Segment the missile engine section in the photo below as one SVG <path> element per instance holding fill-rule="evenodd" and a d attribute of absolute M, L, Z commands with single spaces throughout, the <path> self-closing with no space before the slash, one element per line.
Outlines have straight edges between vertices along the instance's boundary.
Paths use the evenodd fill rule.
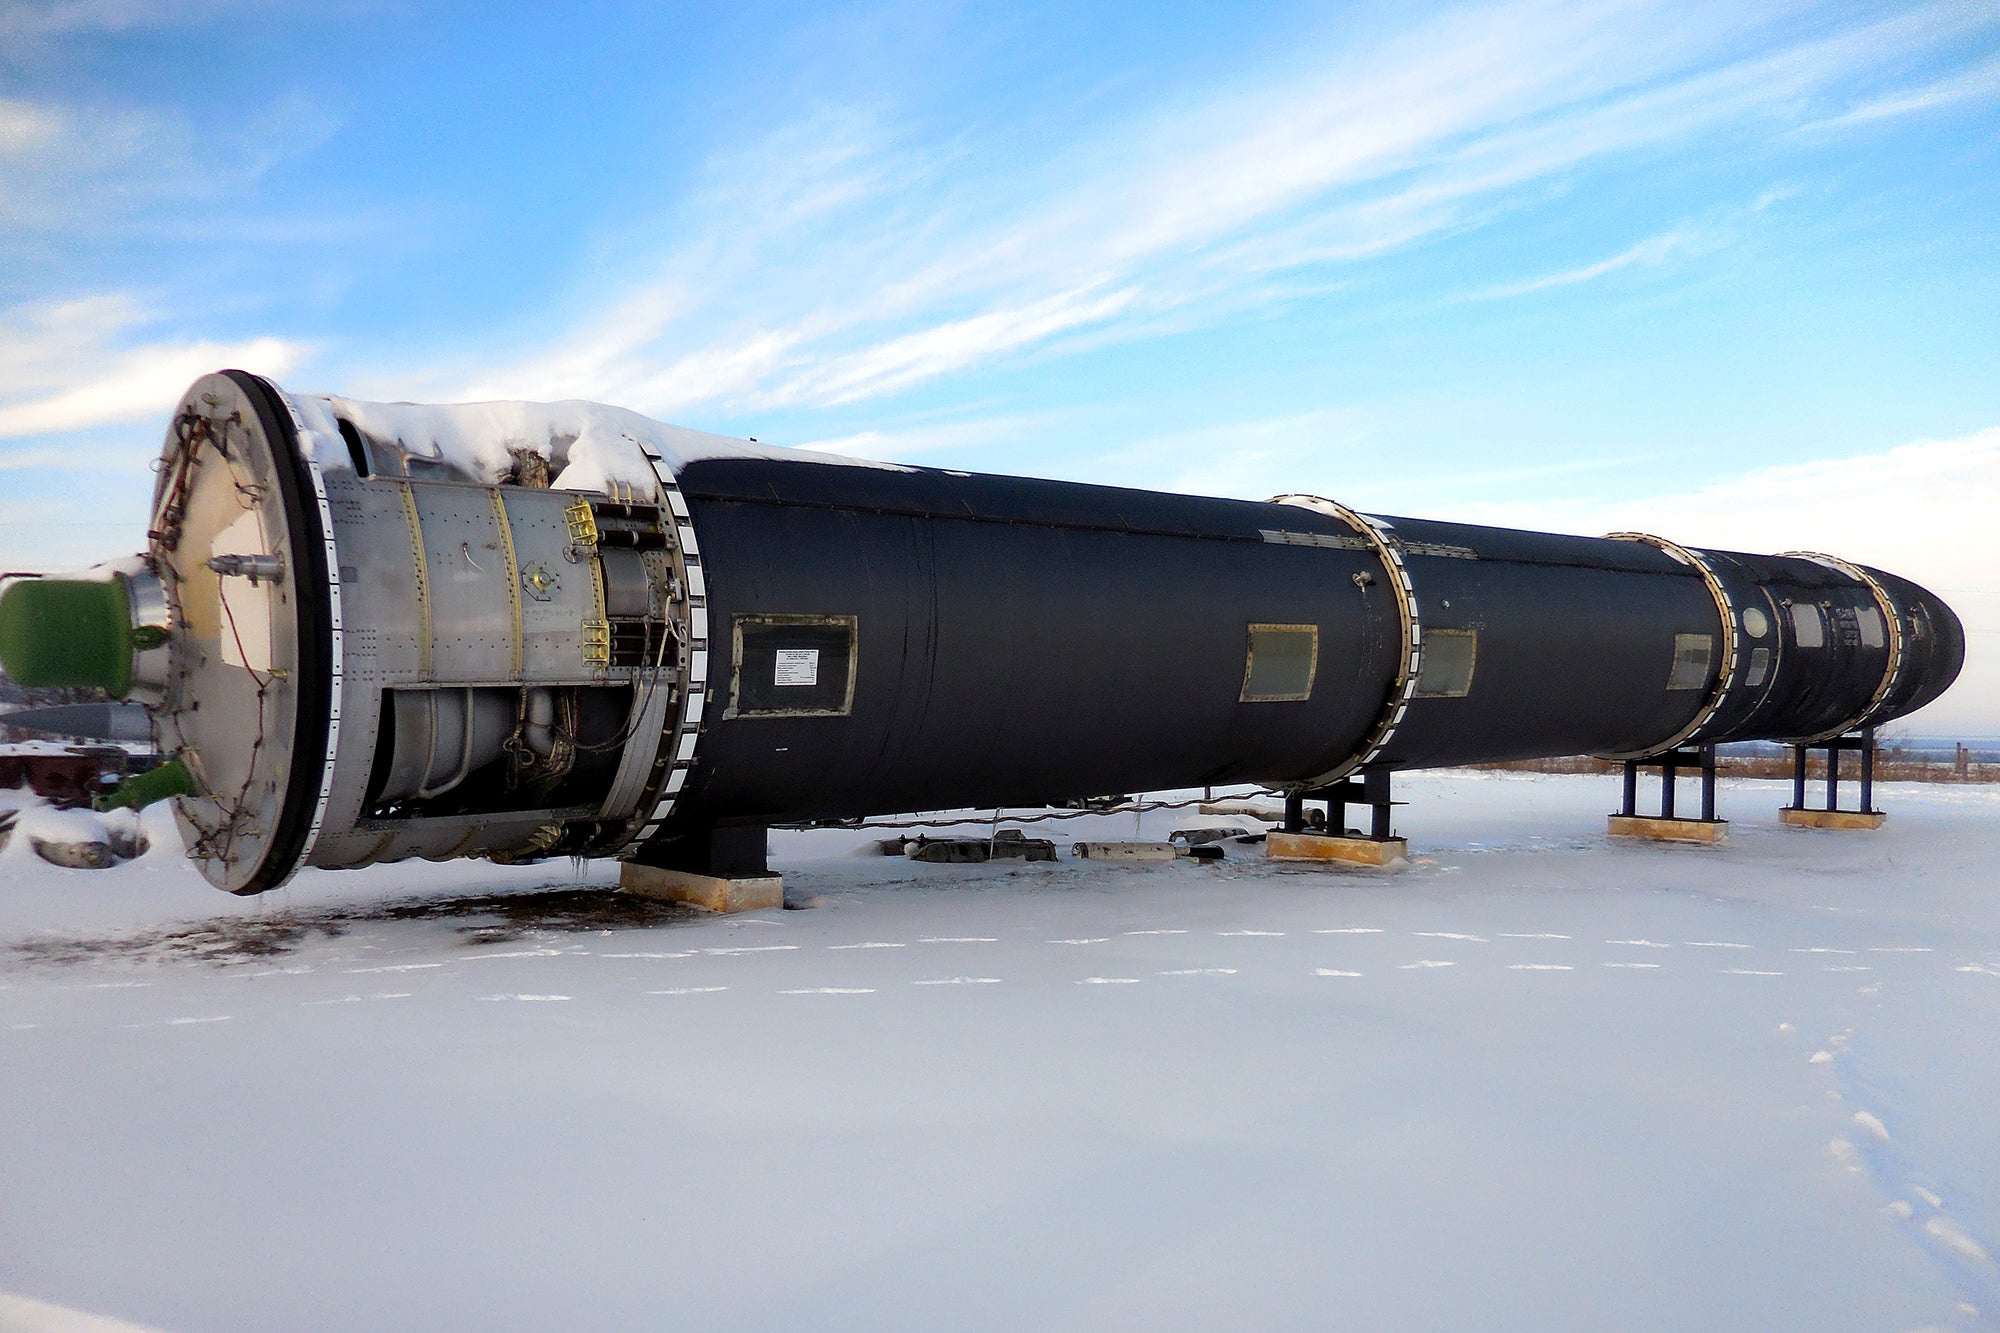
<path fill-rule="evenodd" d="M 597 404 L 382 405 L 287 393 L 251 373 L 204 376 L 178 406 L 165 443 L 145 555 L 81 578 L 18 578 L 0 590 L 0 660 L 20 684 L 91 684 L 147 704 L 159 744 L 185 771 L 175 808 L 193 858 L 216 886 L 245 895 L 279 886 L 302 866 L 355 867 L 402 858 L 604 856 L 697 870 L 755 861 L 769 825 L 934 809 L 1040 806 L 1113 793 L 1258 782 L 1301 793 L 1402 769 L 1586 753 L 1638 761 L 1731 739 L 1823 744 L 1914 712 L 1952 684 L 1965 652 L 1961 623 L 1937 597 L 1897 576 L 1821 555 L 1753 555 L 1693 549 L 1640 533 L 1595 539 L 1367 515 L 1303 494 L 1259 503 L 868 463 L 702 435 Z"/>

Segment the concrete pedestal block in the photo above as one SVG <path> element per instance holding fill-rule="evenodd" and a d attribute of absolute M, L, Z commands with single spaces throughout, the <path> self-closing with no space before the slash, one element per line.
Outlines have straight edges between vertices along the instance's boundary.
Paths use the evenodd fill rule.
<path fill-rule="evenodd" d="M 785 905 L 782 876 L 770 874 L 739 877 L 712 875 L 627 863 L 621 867 L 620 885 L 623 890 L 650 898 L 687 903 L 721 913 L 734 913 L 781 908 Z"/>
<path fill-rule="evenodd" d="M 1872 830 L 1881 828 L 1888 818 L 1885 812 L 1866 812 L 1784 807 L 1780 811 L 1781 822 L 1789 826 L 1843 830 Z"/>
<path fill-rule="evenodd" d="M 1355 836 L 1314 833 L 1290 833 L 1273 831 L 1264 841 L 1268 860 L 1328 862 L 1380 867 L 1407 860 L 1407 840 L 1399 838 L 1374 839 Z"/>
<path fill-rule="evenodd" d="M 1611 836 L 1660 841 L 1717 844 L 1726 840 L 1728 824 L 1726 820 L 1683 819 L 1648 816 L 1610 815 L 1608 819 L 1608 831 Z"/>

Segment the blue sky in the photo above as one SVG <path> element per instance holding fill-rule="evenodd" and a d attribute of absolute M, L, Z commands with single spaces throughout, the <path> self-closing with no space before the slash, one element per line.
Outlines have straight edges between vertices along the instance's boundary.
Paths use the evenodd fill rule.
<path fill-rule="evenodd" d="M 1250 496 L 1309 489 L 1376 510 L 1589 530 L 1647 522 L 1681 539 L 1754 549 L 1814 545 L 1926 578 L 1968 616 L 1979 662 L 2000 630 L 2000 312 L 2000 5 L 1648 4 L 1142 6 L 885 4 L 540 6 L 0 0 L 0 514 L 0 568 L 86 563 L 138 547 L 165 410 L 196 373 L 241 364 L 295 388 L 401 400 L 591 397 L 703 429 L 907 461 Z M 2000 729 L 2000 678 L 1980 667 L 1943 720 Z"/>

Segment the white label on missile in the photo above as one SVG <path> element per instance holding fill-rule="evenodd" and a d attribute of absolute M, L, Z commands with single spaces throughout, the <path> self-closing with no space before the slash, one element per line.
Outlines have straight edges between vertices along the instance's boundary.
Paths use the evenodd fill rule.
<path fill-rule="evenodd" d="M 813 686 L 817 684 L 818 676 L 819 650 L 815 648 L 809 649 L 789 649 L 781 648 L 776 650 L 774 685 L 779 686 Z"/>

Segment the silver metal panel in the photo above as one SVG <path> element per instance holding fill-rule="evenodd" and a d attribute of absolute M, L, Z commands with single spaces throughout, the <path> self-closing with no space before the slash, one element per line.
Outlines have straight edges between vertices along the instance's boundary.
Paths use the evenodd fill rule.
<path fill-rule="evenodd" d="M 342 584 L 347 606 L 345 643 L 350 690 L 417 683 L 427 677 L 424 663 L 429 650 L 426 620 L 427 591 L 421 545 L 404 504 L 403 483 L 395 480 L 363 481 L 348 472 L 328 476 L 329 505 L 342 552 Z"/>
<path fill-rule="evenodd" d="M 594 585 L 586 562 L 575 560 L 562 511 L 580 497 L 571 492 L 532 490 L 509 487 L 500 491 L 512 531 L 513 549 L 521 587 L 522 645 L 522 676 L 536 682 L 593 679 L 585 667 L 582 651 L 582 622 L 596 614 Z"/>
<path fill-rule="evenodd" d="M 491 683 L 511 683 L 514 641 L 512 598 L 504 544 L 486 487 L 412 482 L 410 486 L 421 529 L 428 580 L 432 642 L 431 672 L 436 679 Z"/>

